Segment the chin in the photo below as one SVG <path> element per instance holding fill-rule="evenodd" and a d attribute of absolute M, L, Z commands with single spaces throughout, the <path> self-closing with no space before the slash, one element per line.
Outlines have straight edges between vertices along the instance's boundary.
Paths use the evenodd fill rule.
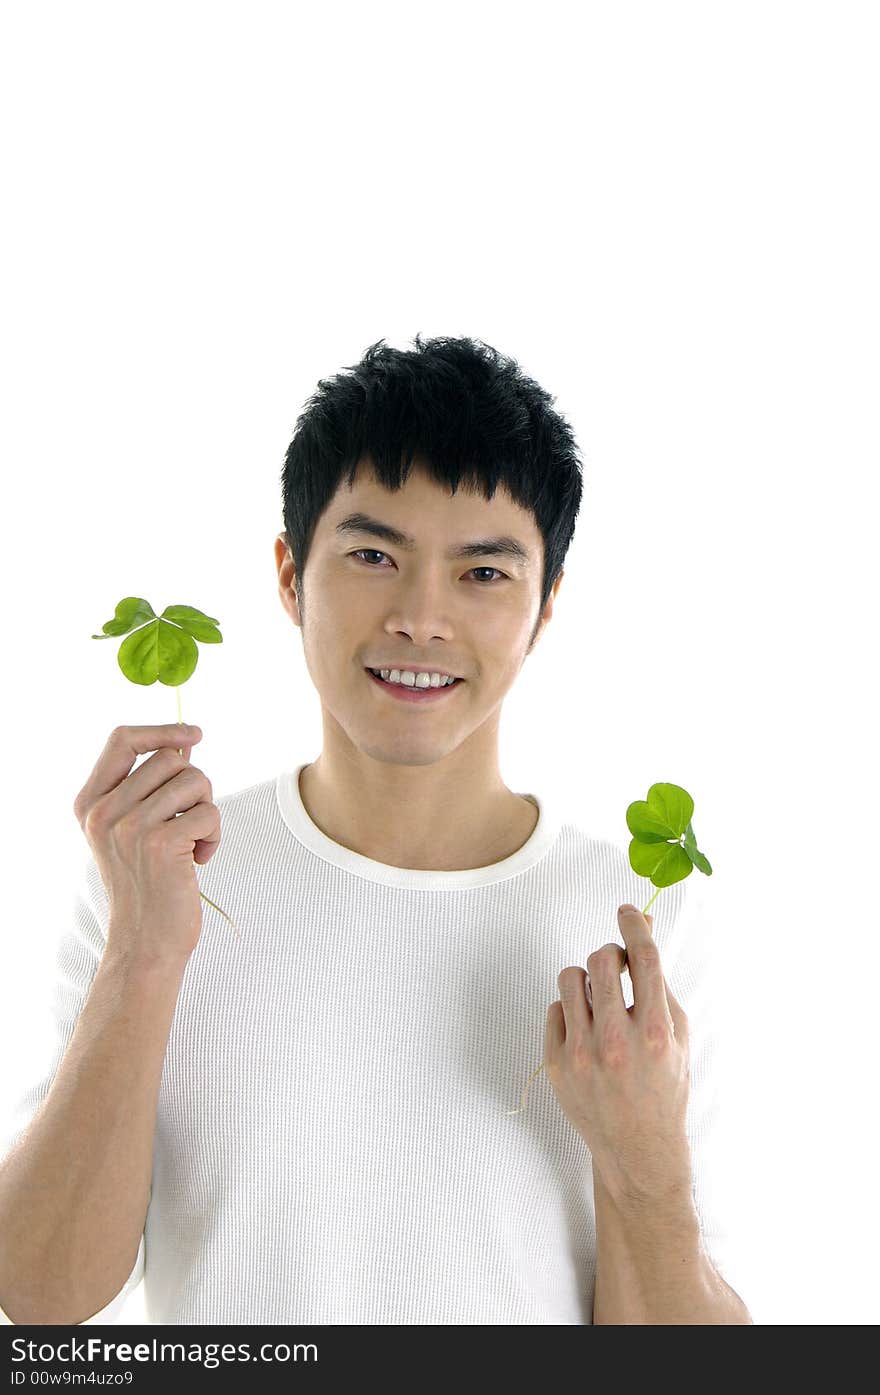
<path fill-rule="evenodd" d="M 370 739 L 358 741 L 348 732 L 353 745 L 365 755 L 381 763 L 406 766 L 423 766 L 435 764 L 450 753 L 445 749 L 429 748 L 424 741 L 417 742 L 389 741 L 378 743 Z"/>

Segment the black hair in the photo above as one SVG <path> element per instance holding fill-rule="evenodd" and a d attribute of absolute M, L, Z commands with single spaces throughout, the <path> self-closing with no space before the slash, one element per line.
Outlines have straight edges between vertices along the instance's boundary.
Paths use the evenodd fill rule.
<path fill-rule="evenodd" d="M 570 545 L 583 492 L 579 450 L 570 425 L 551 405 L 556 399 L 525 374 L 515 360 L 472 338 L 435 337 L 424 341 L 416 333 L 414 350 L 391 349 L 382 338 L 366 350 L 360 362 L 331 378 L 321 380 L 299 417 L 282 470 L 283 514 L 286 544 L 294 560 L 296 591 L 302 613 L 302 578 L 316 524 L 346 474 L 351 487 L 362 460 L 386 489 L 399 489 L 409 474 L 416 456 L 439 484 L 482 491 L 488 500 L 502 482 L 516 503 L 532 512 L 545 541 L 539 620 Z"/>

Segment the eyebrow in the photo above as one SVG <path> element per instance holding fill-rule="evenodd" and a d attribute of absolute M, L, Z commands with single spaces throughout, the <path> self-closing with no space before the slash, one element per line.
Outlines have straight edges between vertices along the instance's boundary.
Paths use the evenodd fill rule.
<path fill-rule="evenodd" d="M 444 554 L 450 559 L 467 558 L 481 556 L 504 556 L 526 564 L 532 559 L 529 550 L 517 539 L 508 535 L 479 539 L 452 547 Z M 356 512 L 343 519 L 336 527 L 336 534 L 359 533 L 368 534 L 408 551 L 416 549 L 416 541 L 395 527 L 381 522 L 363 513 Z"/>

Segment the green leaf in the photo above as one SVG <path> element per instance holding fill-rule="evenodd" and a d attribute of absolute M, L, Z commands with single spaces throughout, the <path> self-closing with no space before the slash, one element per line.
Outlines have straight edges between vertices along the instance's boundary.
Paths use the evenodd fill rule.
<path fill-rule="evenodd" d="M 177 686 L 188 680 L 197 665 L 198 651 L 196 641 L 184 631 L 157 618 L 154 622 L 130 635 L 120 646 L 117 657 L 120 669 L 131 682 L 149 686 L 158 680 L 169 686 Z"/>
<path fill-rule="evenodd" d="M 705 856 L 698 850 L 692 826 L 689 822 L 685 831 L 684 848 L 696 866 L 707 875 L 712 875 L 712 868 Z"/>
<path fill-rule="evenodd" d="M 692 856 L 693 864 L 706 875 L 712 875 L 712 868 L 707 858 L 699 851 L 695 850 Z"/>
<path fill-rule="evenodd" d="M 114 618 L 103 625 L 104 634 L 91 636 L 96 639 L 129 634 L 118 649 L 118 665 L 127 679 L 144 687 L 158 681 L 168 686 L 178 686 L 186 682 L 194 671 L 198 661 L 197 640 L 203 643 L 222 643 L 218 620 L 191 606 L 180 605 L 168 606 L 159 617 L 144 598 L 128 597 L 118 603 Z"/>
<path fill-rule="evenodd" d="M 646 801 L 635 801 L 627 807 L 626 823 L 633 836 L 629 846 L 630 865 L 637 874 L 649 878 L 655 887 L 664 888 L 684 879 L 696 868 L 707 875 L 712 875 L 712 868 L 706 857 L 699 851 L 691 822 L 694 809 L 693 799 L 683 787 L 669 783 L 655 783 L 650 787 Z"/>
<path fill-rule="evenodd" d="M 655 887 L 667 887 L 689 876 L 693 870 L 693 861 L 679 844 L 661 843 L 646 844 L 634 839 L 630 843 L 629 853 L 631 866 L 638 874 L 649 878 Z"/>
<path fill-rule="evenodd" d="M 221 623 L 216 619 L 207 616 L 201 611 L 189 606 L 177 605 L 167 607 L 162 613 L 162 618 L 173 621 L 190 634 L 203 643 L 222 643 L 222 637 L 216 627 Z"/>
<path fill-rule="evenodd" d="M 119 636 L 128 632 L 145 621 L 155 618 L 155 613 L 146 599 L 135 597 L 126 597 L 116 605 L 115 617 L 103 625 L 103 634 L 90 636 L 94 639 Z"/>
<path fill-rule="evenodd" d="M 631 833 L 641 841 L 654 842 L 671 838 L 680 838 L 693 814 L 694 806 L 693 799 L 681 786 L 665 783 L 651 785 L 646 801 L 635 801 L 629 805 L 626 814 L 626 821 Z"/>

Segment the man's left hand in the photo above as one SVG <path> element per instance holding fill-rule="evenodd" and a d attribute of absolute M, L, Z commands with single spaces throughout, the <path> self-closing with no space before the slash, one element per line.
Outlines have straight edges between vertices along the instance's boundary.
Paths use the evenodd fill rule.
<path fill-rule="evenodd" d="M 560 996 L 548 1009 L 544 1047 L 545 1070 L 563 1111 L 591 1151 L 594 1171 L 598 1170 L 611 1196 L 622 1204 L 674 1204 L 691 1182 L 691 1160 L 685 1125 L 689 1088 L 688 1018 L 665 982 L 658 949 L 652 938 L 653 917 L 630 906 L 620 908 L 618 918 L 633 986 L 634 1006 L 625 1008 L 621 979 L 625 950 L 612 942 L 590 954 L 586 969 L 566 966 L 558 976 Z"/>

